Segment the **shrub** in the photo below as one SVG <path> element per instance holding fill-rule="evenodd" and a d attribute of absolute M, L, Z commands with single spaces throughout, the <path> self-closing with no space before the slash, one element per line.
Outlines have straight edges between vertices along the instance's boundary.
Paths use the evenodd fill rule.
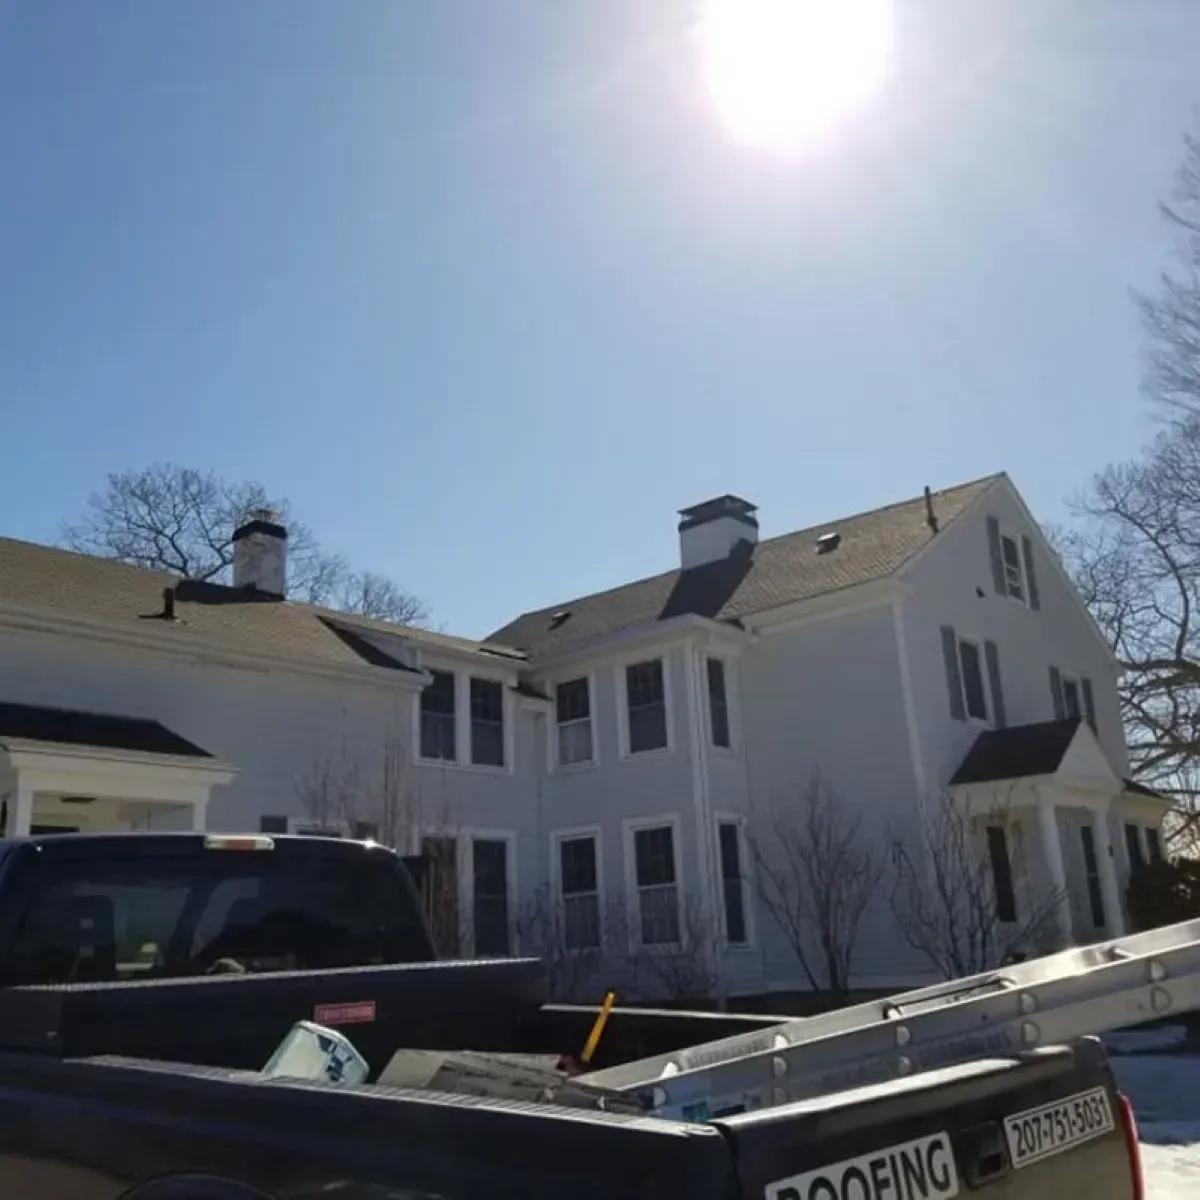
<path fill-rule="evenodd" d="M 1131 921 L 1136 930 L 1146 930 L 1200 917 L 1200 859 L 1179 858 L 1171 861 L 1148 864 L 1134 873 L 1127 892 L 1128 905 Z"/>

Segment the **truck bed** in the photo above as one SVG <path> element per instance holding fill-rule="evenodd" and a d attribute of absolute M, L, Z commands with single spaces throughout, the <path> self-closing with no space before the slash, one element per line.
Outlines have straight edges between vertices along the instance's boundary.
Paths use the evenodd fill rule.
<path fill-rule="evenodd" d="M 346 1200 L 436 1196 L 444 1200 L 666 1200 L 937 1200 L 980 1189 L 990 1198 L 1133 1200 L 1133 1175 L 1111 1072 L 1099 1042 L 1087 1040 L 1018 1057 L 980 1061 L 822 1098 L 696 1123 L 399 1090 L 373 1085 L 335 1087 L 262 1078 L 237 1070 L 113 1057 L 63 1059 L 37 1054 L 0 1053 L 0 1189 L 7 1200 L 115 1200 L 135 1185 L 157 1180 L 136 1200 L 224 1200 L 333 1194 Z M 183 1190 L 155 1191 L 171 1179 L 189 1182 Z"/>

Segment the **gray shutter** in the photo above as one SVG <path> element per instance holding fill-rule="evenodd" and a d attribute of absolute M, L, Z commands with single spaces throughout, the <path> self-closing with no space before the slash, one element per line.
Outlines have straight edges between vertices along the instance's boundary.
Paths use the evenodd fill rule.
<path fill-rule="evenodd" d="M 1028 536 L 1023 536 L 1021 540 L 1028 591 L 1030 608 L 1035 611 L 1040 610 L 1040 598 L 1035 569 L 1032 541 Z"/>
<path fill-rule="evenodd" d="M 986 521 L 989 553 L 995 591 L 999 594 L 1006 596 L 1007 592 L 1002 555 L 999 521 L 994 516 L 989 516 Z"/>
<path fill-rule="evenodd" d="M 277 833 L 286 834 L 288 830 L 288 818 L 284 816 L 267 815 L 259 817 L 260 832 L 271 834 Z"/>
<path fill-rule="evenodd" d="M 965 721 L 966 715 L 958 656 L 957 640 L 954 628 L 944 625 L 941 629 L 941 635 L 951 718 L 958 721 Z"/>
<path fill-rule="evenodd" d="M 1094 701 L 1094 695 L 1092 681 L 1088 678 L 1083 678 L 1081 682 L 1084 708 L 1087 721 L 1093 732 L 1097 732 L 1097 725 Z"/>
<path fill-rule="evenodd" d="M 1065 718 L 1065 706 L 1062 689 L 1060 671 L 1054 666 L 1050 666 L 1049 671 L 1050 686 L 1052 697 L 1055 718 L 1060 720 Z"/>
<path fill-rule="evenodd" d="M 987 670 L 990 683 L 992 707 L 993 723 L 996 728 L 1003 728 L 1007 725 L 997 645 L 991 641 L 985 641 L 984 645 Z"/>

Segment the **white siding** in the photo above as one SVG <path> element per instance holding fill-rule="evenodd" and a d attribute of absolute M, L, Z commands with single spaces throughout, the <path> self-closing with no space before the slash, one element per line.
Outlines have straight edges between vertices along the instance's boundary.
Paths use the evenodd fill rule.
<path fill-rule="evenodd" d="M 885 604 L 765 636 L 747 651 L 740 664 L 753 828 L 769 838 L 773 810 L 797 803 L 817 771 L 850 813 L 862 814 L 864 833 L 882 853 L 887 828 L 914 819 L 916 789 L 906 723 L 892 608 Z M 857 986 L 885 986 L 922 968 L 895 936 L 885 880 L 862 927 L 856 958 Z M 757 915 L 761 946 L 758 969 L 761 986 L 804 985 L 796 958 L 766 912 Z"/>
<path fill-rule="evenodd" d="M 205 664 L 63 636 L 0 630 L 0 700 L 153 718 L 240 770 L 232 785 L 213 790 L 207 826 L 232 831 L 258 830 L 261 815 L 307 816 L 302 797 L 304 781 L 323 762 L 335 762 L 344 755 L 358 761 L 365 777 L 379 770 L 384 746 L 389 737 L 411 738 L 414 695 L 382 681 L 379 687 L 325 680 L 297 674 Z M 512 832 L 516 837 L 516 866 L 524 891 L 532 887 L 533 873 L 522 864 L 544 864 L 545 855 L 538 816 L 536 783 L 542 776 L 534 718 L 510 691 L 506 719 L 514 723 L 514 769 L 511 773 L 425 765 L 410 766 L 413 816 L 426 823 Z"/>
<path fill-rule="evenodd" d="M 904 630 L 923 754 L 931 790 L 947 783 L 983 726 L 951 719 L 939 628 L 949 625 L 962 635 L 997 643 L 1008 725 L 1044 722 L 1055 718 L 1048 671 L 1052 664 L 1068 675 L 1092 679 L 1099 740 L 1115 772 L 1127 774 L 1127 753 L 1120 721 L 1114 667 L 1078 596 L 1053 563 L 1009 486 L 1001 481 L 956 522 L 941 532 L 905 575 L 916 592 L 904 602 Z M 996 593 L 992 580 L 986 519 L 994 515 L 1004 528 L 1033 539 L 1040 612 Z"/>

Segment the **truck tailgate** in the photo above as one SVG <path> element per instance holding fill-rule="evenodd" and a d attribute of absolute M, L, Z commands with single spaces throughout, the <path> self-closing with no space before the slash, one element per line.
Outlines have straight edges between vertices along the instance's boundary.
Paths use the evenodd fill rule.
<path fill-rule="evenodd" d="M 1113 1077 L 1101 1045 L 1091 1038 L 1066 1046 L 1052 1047 L 1015 1058 L 984 1060 L 714 1121 L 731 1141 L 742 1197 L 769 1200 L 940 1200 L 981 1189 L 992 1200 L 1075 1200 L 1135 1200 L 1134 1177 Z"/>

